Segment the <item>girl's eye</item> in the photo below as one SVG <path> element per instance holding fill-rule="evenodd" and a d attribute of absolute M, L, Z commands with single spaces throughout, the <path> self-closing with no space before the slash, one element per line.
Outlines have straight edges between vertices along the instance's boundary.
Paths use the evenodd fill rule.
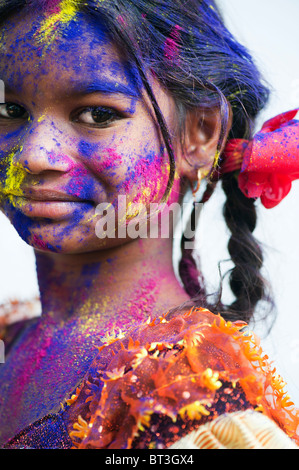
<path fill-rule="evenodd" d="M 105 127 L 114 121 L 121 119 L 122 117 L 118 112 L 110 108 L 100 107 L 89 107 L 80 112 L 75 118 L 74 121 L 77 122 L 89 125 L 96 127 Z"/>
<path fill-rule="evenodd" d="M 13 120 L 14 119 L 22 119 L 20 118 L 28 117 L 28 114 L 26 110 L 21 106 L 17 104 L 11 103 L 0 104 L 0 118 Z"/>

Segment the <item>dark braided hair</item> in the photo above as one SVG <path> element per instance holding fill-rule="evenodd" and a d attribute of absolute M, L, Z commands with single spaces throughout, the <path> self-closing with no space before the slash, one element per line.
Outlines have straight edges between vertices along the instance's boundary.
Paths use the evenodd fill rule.
<path fill-rule="evenodd" d="M 227 198 L 223 212 L 226 223 L 232 233 L 228 245 L 228 250 L 231 258 L 235 265 L 230 275 L 230 287 L 236 299 L 229 308 L 228 312 L 235 318 L 240 314 L 245 321 L 249 321 L 257 304 L 265 296 L 265 282 L 260 273 L 263 263 L 263 255 L 261 247 L 252 234 L 256 226 L 257 217 L 254 200 L 245 197 L 239 190 L 237 181 L 235 177 L 230 176 L 223 179 L 222 186 Z"/>
<path fill-rule="evenodd" d="M 248 139 L 252 136 L 255 118 L 268 101 L 269 91 L 263 82 L 251 56 L 244 46 L 239 44 L 225 26 L 221 14 L 213 0 L 76 0 L 78 11 L 106 27 L 107 33 L 122 52 L 124 59 L 136 69 L 140 80 L 151 100 L 170 160 L 170 171 L 169 180 L 163 200 L 167 199 L 173 183 L 175 171 L 175 158 L 170 135 L 146 75 L 150 70 L 160 83 L 174 97 L 182 138 L 186 116 L 189 111 L 218 109 L 221 117 L 222 128 L 217 157 L 221 164 L 221 155 L 229 119 L 229 106 L 233 111 L 232 125 L 228 137 Z M 225 220 L 231 232 L 228 250 L 235 267 L 230 271 L 230 287 L 236 299 L 230 306 L 223 305 L 221 300 L 223 275 L 217 300 L 210 303 L 208 299 L 216 293 L 207 294 L 203 275 L 198 270 L 192 249 L 186 249 L 186 238 L 183 233 L 181 246 L 182 256 L 179 266 L 180 277 L 193 305 L 204 306 L 230 320 L 239 319 L 249 322 L 259 302 L 266 301 L 272 306 L 271 296 L 267 292 L 268 286 L 261 274 L 263 259 L 260 245 L 253 236 L 256 223 L 255 201 L 244 196 L 238 187 L 235 172 L 224 176 L 222 186 L 227 199 L 223 211 Z M 48 0 L 0 0 L 0 22 L 23 8 L 48 8 Z M 216 183 L 208 180 L 205 198 L 213 193 Z M 191 215 L 191 228 L 196 229 L 195 209 Z"/>

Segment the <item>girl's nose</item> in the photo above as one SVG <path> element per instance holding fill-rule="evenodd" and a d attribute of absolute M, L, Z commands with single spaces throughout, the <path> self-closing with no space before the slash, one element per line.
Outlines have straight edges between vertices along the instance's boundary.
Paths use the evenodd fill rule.
<path fill-rule="evenodd" d="M 62 132 L 60 136 L 61 143 L 56 136 L 57 132 L 53 131 L 45 122 L 41 122 L 34 125 L 27 133 L 22 140 L 21 146 L 19 150 L 15 155 L 15 161 L 24 168 L 27 173 L 38 175 L 46 171 L 67 172 L 73 167 L 73 163 L 71 159 L 67 154 L 67 150 Z"/>

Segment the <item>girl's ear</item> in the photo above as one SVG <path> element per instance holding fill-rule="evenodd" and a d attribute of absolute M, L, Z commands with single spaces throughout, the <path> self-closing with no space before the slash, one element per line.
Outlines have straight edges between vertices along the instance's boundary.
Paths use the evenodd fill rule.
<path fill-rule="evenodd" d="M 200 168 L 201 176 L 206 177 L 211 171 L 217 151 L 222 129 L 221 115 L 219 109 L 210 109 L 189 111 L 187 115 L 185 127 L 185 137 L 183 145 L 181 157 L 178 166 L 180 176 L 185 176 L 192 184 L 198 180 L 198 171 Z M 227 128 L 225 130 L 224 141 L 225 143 L 232 124 L 232 113 L 230 105 L 229 108 L 229 116 Z"/>

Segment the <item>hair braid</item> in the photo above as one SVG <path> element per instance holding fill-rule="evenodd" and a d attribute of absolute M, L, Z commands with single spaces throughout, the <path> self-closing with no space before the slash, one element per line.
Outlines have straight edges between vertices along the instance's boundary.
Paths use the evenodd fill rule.
<path fill-rule="evenodd" d="M 194 243 L 195 239 L 196 222 L 196 212 L 194 205 L 190 217 L 190 223 L 192 234 L 193 234 L 191 238 L 186 237 L 185 233 L 182 234 L 181 243 L 181 251 L 182 255 L 179 264 L 179 274 L 184 286 L 185 290 L 189 294 L 191 298 L 196 298 L 201 304 L 205 303 L 207 295 L 203 276 L 199 270 L 196 262 L 193 256 L 193 249 L 188 247 L 187 243 Z"/>
<path fill-rule="evenodd" d="M 249 322 L 259 301 L 264 300 L 272 304 L 269 285 L 260 272 L 263 265 L 263 253 L 260 244 L 252 234 L 256 227 L 257 217 L 254 199 L 250 199 L 243 195 L 238 186 L 238 182 L 234 172 L 224 176 L 222 182 L 222 187 L 227 198 L 223 210 L 225 221 L 231 233 L 228 245 L 228 251 L 235 266 L 230 272 L 229 283 L 231 290 L 237 299 L 229 306 L 221 305 L 222 315 L 232 320 L 240 319 Z"/>
<path fill-rule="evenodd" d="M 257 221 L 257 215 L 254 199 L 249 199 L 240 191 L 235 172 L 223 176 L 222 187 L 226 196 L 226 201 L 223 208 L 223 216 L 231 234 L 228 244 L 228 250 L 231 260 L 235 266 L 222 276 L 218 292 L 207 294 L 204 278 L 195 260 L 193 248 L 186 248 L 186 242 L 194 242 L 195 236 L 189 239 L 183 234 L 181 241 L 181 249 L 182 255 L 179 265 L 179 273 L 185 289 L 190 296 L 192 305 L 207 308 L 215 313 L 219 313 L 227 320 L 231 321 L 242 320 L 248 323 L 252 320 L 256 307 L 260 301 L 266 301 L 271 306 L 272 314 L 274 304 L 271 293 L 271 288 L 267 280 L 262 276 L 261 271 L 263 264 L 263 252 L 260 244 L 253 235 Z M 229 286 L 236 299 L 229 305 L 224 305 L 221 299 L 223 288 L 223 279 L 229 273 Z M 196 223 L 195 210 L 193 209 L 190 218 L 192 233 L 195 233 Z M 208 301 L 208 297 L 217 295 L 218 301 Z M 269 318 L 269 312 L 265 313 L 264 320 Z M 221 275 L 219 262 L 219 271 Z"/>

